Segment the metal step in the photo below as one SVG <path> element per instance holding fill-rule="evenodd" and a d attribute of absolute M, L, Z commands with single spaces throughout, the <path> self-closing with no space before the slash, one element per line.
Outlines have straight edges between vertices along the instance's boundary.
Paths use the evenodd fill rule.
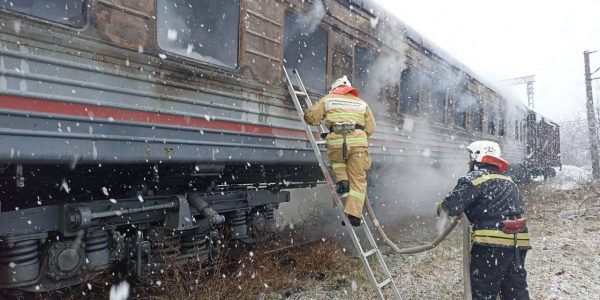
<path fill-rule="evenodd" d="M 392 282 L 392 279 L 390 278 L 388 278 L 382 282 L 378 284 L 377 285 L 379 289 L 383 288 L 384 287 L 388 284 Z"/>
<path fill-rule="evenodd" d="M 379 248 L 375 248 L 373 249 L 372 249 L 368 251 L 363 253 L 364 258 L 365 257 L 368 257 L 376 253 L 377 253 L 378 249 Z"/>

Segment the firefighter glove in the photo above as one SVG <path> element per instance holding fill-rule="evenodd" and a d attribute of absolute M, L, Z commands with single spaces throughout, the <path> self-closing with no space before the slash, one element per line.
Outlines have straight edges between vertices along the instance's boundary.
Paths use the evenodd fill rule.
<path fill-rule="evenodd" d="M 436 202 L 435 207 L 436 207 L 436 211 L 438 218 L 441 214 L 442 210 L 441 202 Z"/>

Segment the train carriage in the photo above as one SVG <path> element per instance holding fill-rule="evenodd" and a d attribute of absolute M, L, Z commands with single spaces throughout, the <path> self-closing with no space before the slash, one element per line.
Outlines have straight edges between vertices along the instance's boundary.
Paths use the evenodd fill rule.
<path fill-rule="evenodd" d="M 314 186 L 322 177 L 282 79 L 282 68 L 297 68 L 315 99 L 326 92 L 329 82 L 345 74 L 351 77 L 375 111 L 379 129 L 370 141 L 374 167 L 372 179 L 377 187 L 377 175 L 415 163 L 454 167 L 464 165 L 464 146 L 474 139 L 490 139 L 502 144 L 511 163 L 526 162 L 526 109 L 504 99 L 471 71 L 409 27 L 369 2 L 346 0 L 303 1 L 297 0 L 94 0 L 0 1 L 0 9 L 0 226 L 0 288 L 34 291 L 55 289 L 79 283 L 83 273 L 103 271 L 112 263 L 123 262 L 135 276 L 144 276 L 171 259 L 183 262 L 195 256 L 210 262 L 218 250 L 218 239 L 252 244 L 274 230 L 274 209 L 291 198 L 288 189 Z"/>

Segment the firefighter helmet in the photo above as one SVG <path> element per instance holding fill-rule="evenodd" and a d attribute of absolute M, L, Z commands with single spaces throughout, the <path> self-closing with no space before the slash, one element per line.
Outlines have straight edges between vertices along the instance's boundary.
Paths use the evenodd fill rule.
<path fill-rule="evenodd" d="M 466 147 L 469 152 L 470 160 L 476 163 L 490 164 L 497 166 L 500 170 L 500 172 L 504 172 L 509 166 L 508 162 L 501 158 L 501 152 L 500 147 L 497 142 L 489 141 L 475 141 Z"/>
<path fill-rule="evenodd" d="M 345 85 L 351 87 L 352 87 L 350 81 L 346 75 L 342 76 L 344 77 L 339 78 L 333 82 L 331 86 L 331 90 L 332 90 L 340 86 Z"/>

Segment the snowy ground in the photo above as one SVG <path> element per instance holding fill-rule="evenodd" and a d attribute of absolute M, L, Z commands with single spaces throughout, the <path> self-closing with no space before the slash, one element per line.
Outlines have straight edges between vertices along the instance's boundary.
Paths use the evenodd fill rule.
<path fill-rule="evenodd" d="M 594 188 L 588 185 L 573 189 L 582 184 L 587 172 L 566 166 L 555 178 L 544 184 L 535 184 L 521 189 L 526 202 L 527 210 L 526 215 L 532 238 L 533 249 L 528 253 L 526 267 L 529 273 L 528 281 L 532 299 L 600 299 L 600 243 L 598 239 L 600 232 L 600 213 L 594 208 L 600 206 L 599 195 Z M 405 299 L 463 299 L 462 277 L 461 230 L 456 230 L 447 240 L 434 250 L 416 255 L 407 255 L 403 256 L 387 253 L 386 260 Z M 311 289 L 286 297 L 288 299 L 375 299 L 360 270 L 347 270 L 345 284 L 331 285 L 331 281 L 322 283 Z M 403 231 L 397 240 L 414 240 L 414 235 Z M 435 221 L 421 223 L 431 232 L 435 232 Z M 357 258 L 347 257 L 354 267 L 360 266 Z"/>
<path fill-rule="evenodd" d="M 585 183 L 590 181 L 591 177 L 591 170 L 569 165 L 564 165 L 562 169 L 556 168 L 556 177 L 549 179 L 548 182 L 553 188 L 561 190 L 571 190 L 576 188 Z"/>

